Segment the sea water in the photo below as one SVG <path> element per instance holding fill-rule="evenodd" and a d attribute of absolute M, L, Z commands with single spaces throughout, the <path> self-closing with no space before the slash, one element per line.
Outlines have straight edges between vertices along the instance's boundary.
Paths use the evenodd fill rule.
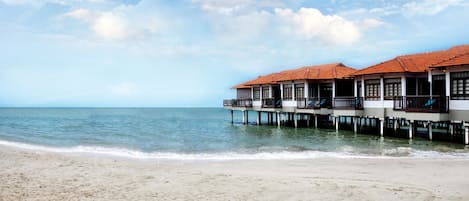
<path fill-rule="evenodd" d="M 218 160 L 281 159 L 303 159 L 323 157 L 380 157 L 384 158 L 397 157 L 436 157 L 469 158 L 469 151 L 466 146 L 457 144 L 417 139 L 382 138 L 377 135 L 364 135 L 351 132 L 309 128 L 291 128 L 285 127 L 245 125 L 241 124 L 241 113 L 235 113 L 235 123 L 232 125 L 230 112 L 221 108 L 1 108 L 0 113 L 0 145 L 55 152 L 74 153 L 93 153 L 135 158 L 175 160 Z M 255 120 L 253 112 L 250 121 Z"/>

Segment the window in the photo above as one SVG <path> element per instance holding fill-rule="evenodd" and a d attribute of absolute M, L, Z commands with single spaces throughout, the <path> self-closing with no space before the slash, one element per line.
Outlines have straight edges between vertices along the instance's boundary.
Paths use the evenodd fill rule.
<path fill-rule="evenodd" d="M 304 94 L 304 84 L 296 84 L 295 87 L 295 97 L 296 99 L 300 98 L 304 98 L 305 97 Z"/>
<path fill-rule="evenodd" d="M 318 85 L 316 84 L 309 83 L 309 90 L 308 88 L 309 92 L 309 97 L 318 97 Z"/>
<path fill-rule="evenodd" d="M 377 80 L 366 80 L 365 83 L 365 99 L 368 100 L 380 100 L 380 80 L 376 79 Z"/>
<path fill-rule="evenodd" d="M 384 99 L 388 100 L 392 100 L 394 97 L 403 95 L 402 94 L 401 91 L 401 79 L 399 78 L 394 78 L 390 79 L 385 79 L 384 82 Z"/>
<path fill-rule="evenodd" d="M 360 81 L 355 82 L 357 83 L 357 97 L 363 97 L 362 92 L 361 88 L 362 90 L 362 82 Z"/>
<path fill-rule="evenodd" d="M 253 99 L 256 100 L 260 100 L 260 88 L 258 87 L 256 87 L 252 90 L 254 90 L 254 95 Z"/>
<path fill-rule="evenodd" d="M 407 96 L 412 95 L 417 95 L 417 80 L 418 79 L 409 77 L 407 78 L 406 79 L 406 94 Z"/>
<path fill-rule="evenodd" d="M 454 100 L 469 100 L 469 72 L 459 72 L 455 73 L 451 73 L 450 75 L 451 79 L 451 99 Z"/>
<path fill-rule="evenodd" d="M 292 100 L 292 85 L 286 84 L 288 85 L 283 85 L 283 99 L 286 100 Z"/>
<path fill-rule="evenodd" d="M 262 98 L 265 99 L 270 98 L 270 92 L 269 87 L 262 87 Z"/>
<path fill-rule="evenodd" d="M 336 97 L 353 97 L 354 95 L 354 80 L 350 79 L 339 79 L 335 81 L 335 91 Z"/>

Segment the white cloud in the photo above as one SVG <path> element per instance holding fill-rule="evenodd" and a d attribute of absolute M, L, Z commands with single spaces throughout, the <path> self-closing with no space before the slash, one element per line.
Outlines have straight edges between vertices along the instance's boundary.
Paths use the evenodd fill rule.
<path fill-rule="evenodd" d="M 361 35 L 359 27 L 351 21 L 349 21 L 337 15 L 324 15 L 319 10 L 312 8 L 302 8 L 296 12 L 290 9 L 275 9 L 275 14 L 283 20 L 284 30 L 306 40 L 318 39 L 323 42 L 334 44 L 350 44 L 359 40 Z"/>
<path fill-rule="evenodd" d="M 342 11 L 338 14 L 341 16 L 354 17 L 375 17 L 379 16 L 384 17 L 394 15 L 399 15 L 411 17 L 416 16 L 431 16 L 440 13 L 449 8 L 458 6 L 459 7 L 465 7 L 469 6 L 469 2 L 466 0 L 416 0 L 403 3 L 386 3 L 383 7 L 367 8 L 361 8 L 349 10 Z"/>
<path fill-rule="evenodd" d="M 73 3 L 89 2 L 90 3 L 103 3 L 107 1 L 108 0 L 0 0 L 0 2 L 2 2 L 8 5 L 24 5 L 39 6 L 48 3 L 52 3 L 66 5 Z"/>
<path fill-rule="evenodd" d="M 91 22 L 92 21 L 97 17 L 95 13 L 91 12 L 90 10 L 84 9 L 77 9 L 65 14 L 65 16 L 72 17 L 70 18 L 80 19 Z"/>
<path fill-rule="evenodd" d="M 373 8 L 368 10 L 370 14 L 376 15 L 387 16 L 391 15 L 398 14 L 401 12 L 401 6 L 395 5 L 388 5 L 388 6 L 376 8 Z"/>
<path fill-rule="evenodd" d="M 198 4 L 202 10 L 210 14 L 214 29 L 218 37 L 229 41 L 236 42 L 248 39 L 255 40 L 265 32 L 267 37 L 273 37 L 281 32 L 302 40 L 318 40 L 322 42 L 333 44 L 349 44 L 358 41 L 361 35 L 361 28 L 366 29 L 376 27 L 385 24 L 376 19 L 368 20 L 358 23 L 346 19 L 337 15 L 325 15 L 315 8 L 302 8 L 296 11 L 286 8 L 281 8 L 285 6 L 281 1 L 273 0 L 193 0 L 193 3 Z M 275 8 L 270 12 L 267 8 Z"/>
<path fill-rule="evenodd" d="M 229 15 L 240 10 L 244 9 L 250 5 L 254 4 L 255 0 L 193 0 L 193 2 L 200 5 L 201 9 L 207 12 L 226 15 Z"/>
<path fill-rule="evenodd" d="M 199 5 L 203 11 L 214 14 L 228 15 L 232 15 L 242 13 L 256 11 L 260 8 L 276 8 L 285 7 L 284 3 L 279 0 L 192 0 L 192 2 Z"/>
<path fill-rule="evenodd" d="M 261 11 L 257 12 L 254 12 L 243 15 L 232 16 L 228 17 L 224 17 L 218 18 L 214 20 L 214 28 L 219 37 L 225 40 L 230 40 L 234 41 L 255 39 L 262 34 L 262 32 L 268 28 L 272 16 L 273 15 L 265 11 Z"/>
<path fill-rule="evenodd" d="M 439 13 L 449 7 L 454 6 L 463 5 L 461 4 L 465 1 L 463 0 L 422 0 L 418 1 L 414 1 L 407 3 L 403 5 L 404 11 L 404 13 L 407 13 L 411 15 L 434 15 Z"/>
<path fill-rule="evenodd" d="M 361 29 L 369 29 L 379 27 L 385 25 L 386 23 L 380 20 L 372 18 L 369 18 L 356 23 Z"/>
<path fill-rule="evenodd" d="M 65 14 L 64 16 L 75 19 L 84 21 L 90 25 L 90 29 L 100 38 L 108 40 L 121 40 L 140 39 L 149 34 L 158 33 L 161 29 L 161 25 L 160 21 L 150 16 L 144 16 L 144 19 L 139 18 L 138 15 L 134 15 L 128 14 L 129 8 L 127 7 L 115 9 L 111 11 L 103 12 L 92 11 L 85 9 L 77 9 Z"/>
<path fill-rule="evenodd" d="M 99 15 L 99 16 L 94 22 L 93 29 L 96 34 L 101 37 L 107 39 L 116 40 L 123 39 L 127 38 L 130 34 L 131 29 L 129 27 L 124 19 L 110 12 L 106 12 Z"/>
<path fill-rule="evenodd" d="M 0 0 L 0 2 L 2 2 L 9 5 L 37 5 L 43 3 L 43 1 L 37 0 Z"/>

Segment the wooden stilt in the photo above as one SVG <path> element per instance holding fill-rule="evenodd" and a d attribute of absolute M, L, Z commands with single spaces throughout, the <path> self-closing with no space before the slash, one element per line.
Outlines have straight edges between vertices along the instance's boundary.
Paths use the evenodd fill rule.
<path fill-rule="evenodd" d="M 256 118 L 257 125 L 261 125 L 261 112 L 257 112 L 257 120 Z"/>
<path fill-rule="evenodd" d="M 467 122 L 463 122 L 464 130 L 464 141 L 465 145 L 469 145 L 469 126 Z"/>
<path fill-rule="evenodd" d="M 274 125 L 274 113 L 272 112 L 270 113 L 271 121 L 271 125 Z"/>
<path fill-rule="evenodd" d="M 358 124 L 357 126 L 358 121 L 357 123 L 357 117 L 353 117 L 352 119 L 353 123 L 353 128 L 355 135 L 357 133 L 358 129 Z"/>
<path fill-rule="evenodd" d="M 314 115 L 314 127 L 317 128 L 318 128 L 318 115 Z"/>
<path fill-rule="evenodd" d="M 452 123 L 450 121 L 449 126 L 449 133 L 451 137 L 452 139 L 454 135 L 454 128 Z"/>
<path fill-rule="evenodd" d="M 246 115 L 245 111 L 242 111 L 243 118 L 242 121 L 243 119 L 243 124 L 246 124 Z"/>
<path fill-rule="evenodd" d="M 428 122 L 428 134 L 429 140 L 432 140 L 433 138 L 432 126 L 432 122 Z"/>
<path fill-rule="evenodd" d="M 231 124 L 234 124 L 234 111 L 232 110 L 230 110 L 231 114 Z"/>
<path fill-rule="evenodd" d="M 380 129 L 380 136 L 383 137 L 384 135 L 384 123 L 385 119 L 379 119 L 380 125 L 379 123 Z"/>
<path fill-rule="evenodd" d="M 246 124 L 250 123 L 249 122 L 249 111 L 246 111 Z"/>
<path fill-rule="evenodd" d="M 409 139 L 412 139 L 414 134 L 413 131 L 414 133 L 414 128 L 415 124 L 414 126 L 414 121 L 409 121 L 409 137 L 408 135 Z"/>
<path fill-rule="evenodd" d="M 298 127 L 297 114 L 295 114 L 297 113 L 293 114 L 294 125 L 296 129 Z"/>
<path fill-rule="evenodd" d="M 280 127 L 281 125 L 280 112 L 277 112 L 277 117 L 276 118 L 277 122 L 277 126 Z"/>
<path fill-rule="evenodd" d="M 340 119 L 340 115 L 339 117 L 335 117 L 335 127 L 337 133 L 339 131 Z"/>

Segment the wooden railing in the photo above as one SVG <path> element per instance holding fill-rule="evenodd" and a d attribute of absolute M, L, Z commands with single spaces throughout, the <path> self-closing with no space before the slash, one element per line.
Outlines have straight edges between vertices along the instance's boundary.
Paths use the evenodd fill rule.
<path fill-rule="evenodd" d="M 328 108 L 332 108 L 331 98 L 316 98 L 312 97 L 314 98 L 297 98 L 297 108 L 300 109 L 311 109 Z"/>
<path fill-rule="evenodd" d="M 282 101 L 281 99 L 269 98 L 265 98 L 263 99 L 262 100 L 262 108 L 282 108 Z"/>
<path fill-rule="evenodd" d="M 402 96 L 394 98 L 394 110 L 401 110 L 409 112 L 418 112 L 439 113 L 447 113 L 449 109 L 449 97 L 445 96 Z"/>
<path fill-rule="evenodd" d="M 363 98 L 361 97 L 336 97 L 338 98 L 334 98 L 334 102 L 333 107 L 336 109 L 357 109 L 355 110 L 363 109 Z"/>
<path fill-rule="evenodd" d="M 229 100 L 224 100 L 223 103 L 224 106 L 239 107 L 252 107 L 252 99 L 227 99 Z"/>

